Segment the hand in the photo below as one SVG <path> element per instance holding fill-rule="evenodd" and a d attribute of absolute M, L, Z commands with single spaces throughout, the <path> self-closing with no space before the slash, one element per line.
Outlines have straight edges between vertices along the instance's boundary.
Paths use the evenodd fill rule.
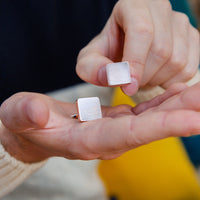
<path fill-rule="evenodd" d="M 13 156 L 19 160 L 26 162 L 35 162 L 43 160 L 52 156 L 61 156 L 70 159 L 80 159 L 87 160 L 99 158 L 100 159 L 111 159 L 119 156 L 128 150 L 132 149 L 151 142 L 157 140 L 172 136 L 186 136 L 200 133 L 200 106 L 199 97 L 200 83 L 192 87 L 187 89 L 182 85 L 171 89 L 164 94 L 149 102 L 139 105 L 135 108 L 125 105 L 114 107 L 103 107 L 102 109 L 104 118 L 97 120 L 82 123 L 77 120 L 70 118 L 71 114 L 76 113 L 76 105 L 74 104 L 61 102 L 40 94 L 28 93 L 20 93 L 11 97 L 3 103 L 0 109 L 0 115 L 3 125 L 0 129 L 0 138 L 1 142 L 7 151 Z"/>
<path fill-rule="evenodd" d="M 185 14 L 173 11 L 168 0 L 119 0 L 114 9 L 103 31 L 95 38 L 80 52 L 76 68 L 78 75 L 84 80 L 93 84 L 104 86 L 107 86 L 105 67 L 108 63 L 123 61 L 129 61 L 131 68 L 132 84 L 127 85 L 122 87 L 123 91 L 129 95 L 133 95 L 137 91 L 139 87 L 148 86 L 161 86 L 166 89 L 175 82 L 186 82 L 194 76 L 199 66 L 200 54 L 200 41 L 199 32 L 190 25 L 188 18 Z"/>

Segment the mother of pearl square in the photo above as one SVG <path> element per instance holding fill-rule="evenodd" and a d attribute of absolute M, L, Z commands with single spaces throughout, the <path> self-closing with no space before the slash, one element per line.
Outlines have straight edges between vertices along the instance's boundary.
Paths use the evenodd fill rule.
<path fill-rule="evenodd" d="M 102 118 L 101 106 L 100 101 L 98 97 L 89 97 L 85 98 L 79 98 L 77 101 L 78 113 L 80 122 L 81 121 L 89 121 L 98 119 Z"/>
<path fill-rule="evenodd" d="M 128 62 L 117 62 L 119 63 L 114 63 L 108 64 L 106 65 L 106 69 L 108 84 L 110 86 L 114 86 L 127 84 L 131 83 L 130 69 L 129 64 Z"/>

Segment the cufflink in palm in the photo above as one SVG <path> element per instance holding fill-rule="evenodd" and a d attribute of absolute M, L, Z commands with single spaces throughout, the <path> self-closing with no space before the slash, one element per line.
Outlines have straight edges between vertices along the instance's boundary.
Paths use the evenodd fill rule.
<path fill-rule="evenodd" d="M 89 97 L 85 98 L 79 98 L 76 103 L 77 105 L 77 109 L 78 113 L 76 114 L 71 115 L 72 118 L 75 118 L 80 120 L 81 122 L 94 120 L 103 118 L 102 117 L 102 114 L 100 101 L 98 97 Z"/>

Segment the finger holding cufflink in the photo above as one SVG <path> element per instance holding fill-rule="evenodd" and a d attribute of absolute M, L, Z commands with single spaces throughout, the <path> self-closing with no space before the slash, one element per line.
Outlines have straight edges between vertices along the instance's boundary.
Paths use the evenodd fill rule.
<path fill-rule="evenodd" d="M 87 121 L 95 120 L 97 119 L 101 119 L 102 117 L 101 106 L 100 101 L 98 97 L 88 97 L 86 98 L 80 98 L 76 101 L 77 107 L 77 114 L 72 114 L 71 117 L 77 119 L 82 122 Z M 119 62 L 117 63 L 111 63 L 106 65 L 106 72 L 108 84 L 109 86 L 113 87 L 126 85 L 131 83 L 132 80 L 131 79 L 129 63 L 127 62 Z"/>
<path fill-rule="evenodd" d="M 108 84 L 108 86 L 114 87 L 119 86 L 121 86 L 122 90 L 128 95 L 132 95 L 134 90 L 136 92 L 138 88 L 138 84 L 136 79 L 131 77 L 130 68 L 129 64 L 126 60 L 125 62 L 120 62 L 107 64 L 106 67 L 106 72 Z"/>

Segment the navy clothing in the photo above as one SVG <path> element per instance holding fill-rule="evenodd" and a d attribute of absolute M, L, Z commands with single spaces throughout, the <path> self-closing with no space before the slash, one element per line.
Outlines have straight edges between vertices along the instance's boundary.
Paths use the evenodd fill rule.
<path fill-rule="evenodd" d="M 96 35 L 101 31 L 107 20 L 117 0 L 1 0 L 0 3 L 0 103 L 11 95 L 17 92 L 22 91 L 46 92 L 72 85 L 81 81 L 77 76 L 75 72 L 76 59 L 79 51 Z M 173 8 L 178 10 L 183 9 L 187 6 L 180 7 L 179 5 L 185 5 L 186 0 L 181 0 L 182 3 L 172 0 Z"/>
<path fill-rule="evenodd" d="M 76 59 L 79 51 L 96 35 L 100 32 L 108 18 L 116 1 L 114 0 L 62 0 L 1 0 L 0 3 L 0 103 L 11 95 L 19 91 L 23 91 L 46 92 L 72 85 L 81 81 L 77 76 L 75 72 Z"/>

